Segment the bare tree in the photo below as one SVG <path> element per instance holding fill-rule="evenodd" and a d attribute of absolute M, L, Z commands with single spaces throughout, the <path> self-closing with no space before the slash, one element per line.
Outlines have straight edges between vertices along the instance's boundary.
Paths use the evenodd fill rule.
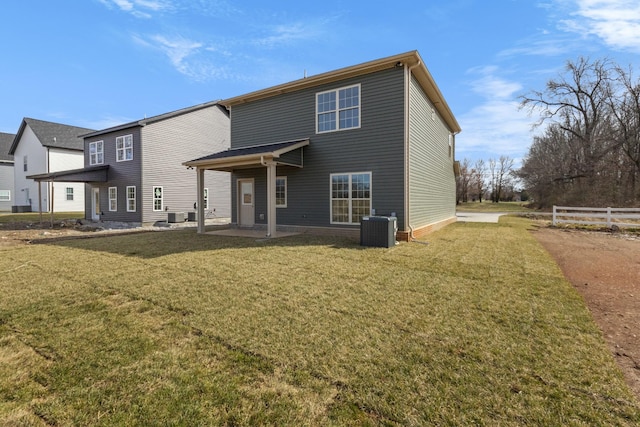
<path fill-rule="evenodd" d="M 475 192 L 478 198 L 479 202 L 482 202 L 483 197 L 486 190 L 485 174 L 486 172 L 486 165 L 483 159 L 478 159 L 475 163 L 473 168 L 471 172 L 471 186 Z"/>
<path fill-rule="evenodd" d="M 640 175 L 640 86 L 630 75 L 606 59 L 591 62 L 583 57 L 575 62 L 568 62 L 565 69 L 566 75 L 549 81 L 544 91 L 534 91 L 529 95 L 521 98 L 521 106 L 541 115 L 538 125 L 547 124 L 546 132 L 535 138 L 517 176 L 521 178 L 538 203 L 545 205 L 559 201 L 566 203 L 616 204 L 629 203 L 639 199 L 637 188 Z"/>
<path fill-rule="evenodd" d="M 470 166 L 470 159 L 464 158 L 460 165 L 460 174 L 456 180 L 456 203 L 467 202 L 470 189 L 470 185 L 472 176 L 472 170 Z"/>

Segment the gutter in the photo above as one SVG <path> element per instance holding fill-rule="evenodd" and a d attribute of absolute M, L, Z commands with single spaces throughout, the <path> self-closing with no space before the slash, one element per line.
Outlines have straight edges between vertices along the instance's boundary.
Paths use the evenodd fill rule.
<path fill-rule="evenodd" d="M 410 66 L 405 66 L 406 73 L 405 74 L 405 127 L 404 131 L 405 147 L 404 151 L 405 173 L 404 181 L 405 193 L 404 219 L 405 229 L 409 228 L 409 238 L 410 240 L 414 239 L 413 232 L 413 227 L 410 220 L 410 190 L 409 186 L 410 164 L 410 157 L 409 153 L 410 147 L 409 139 L 410 107 L 410 84 L 413 69 L 421 65 L 421 61 L 419 58 L 416 63 Z"/>

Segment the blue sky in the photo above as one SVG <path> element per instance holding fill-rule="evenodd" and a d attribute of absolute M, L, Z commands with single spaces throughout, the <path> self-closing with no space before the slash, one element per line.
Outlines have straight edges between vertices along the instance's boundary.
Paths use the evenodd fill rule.
<path fill-rule="evenodd" d="M 611 59 L 621 65 L 640 68 L 640 5 L 637 0 L 425 0 L 397 2 L 326 0 L 319 2 L 289 1 L 175 0 L 24 0 L 3 2 L 0 8 L 4 19 L 0 29 L 0 132 L 16 133 L 23 116 L 97 129 L 103 128 L 213 100 L 231 97 L 311 75 L 417 49 L 464 130 L 457 138 L 457 160 L 508 156 L 518 159 L 525 155 L 532 139 L 531 126 L 535 119 L 518 110 L 518 96 L 544 87 L 545 82 L 559 74 L 567 61 L 583 57 Z"/>

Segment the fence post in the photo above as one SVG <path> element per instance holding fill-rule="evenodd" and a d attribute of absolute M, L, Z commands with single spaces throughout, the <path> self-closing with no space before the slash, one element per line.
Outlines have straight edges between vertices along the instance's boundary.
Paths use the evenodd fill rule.
<path fill-rule="evenodd" d="M 612 224 L 611 211 L 612 213 L 611 207 L 607 207 L 607 227 L 610 228 L 611 228 Z"/>
<path fill-rule="evenodd" d="M 556 205 L 553 205 L 553 214 L 552 225 L 555 226 L 556 224 Z"/>

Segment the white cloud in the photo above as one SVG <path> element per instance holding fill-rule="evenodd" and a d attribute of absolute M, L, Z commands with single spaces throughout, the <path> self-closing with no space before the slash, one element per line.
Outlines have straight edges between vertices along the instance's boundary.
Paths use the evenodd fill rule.
<path fill-rule="evenodd" d="M 150 12 L 158 12 L 170 8 L 171 4 L 166 0 L 100 0 L 101 3 L 110 8 L 116 7 L 122 11 L 130 13 L 134 16 L 140 18 L 151 18 L 152 16 Z"/>
<path fill-rule="evenodd" d="M 522 84 L 498 76 L 500 70 L 495 66 L 473 69 L 468 72 L 476 76 L 470 84 L 472 91 L 481 97 L 481 101 L 473 108 L 457 118 L 464 132 L 458 136 L 456 149 L 458 158 L 481 158 L 498 157 L 502 155 L 507 155 L 515 159 L 519 159 L 524 156 L 532 140 L 531 125 L 532 121 L 527 114 L 519 109 L 519 103 L 516 98 L 518 92 L 522 90 Z"/>
<path fill-rule="evenodd" d="M 619 49 L 640 52 L 640 3 L 636 0 L 575 0 L 576 11 L 572 13 L 572 18 L 560 22 L 565 30 L 583 35 L 593 35 L 600 38 L 609 46 Z"/>
<path fill-rule="evenodd" d="M 213 46 L 207 46 L 201 42 L 195 41 L 179 36 L 170 37 L 163 35 L 154 35 L 147 37 L 138 35 L 134 35 L 133 40 L 141 46 L 162 52 L 169 60 L 174 68 L 182 74 L 187 76 L 196 81 L 202 81 L 214 78 L 224 78 L 227 74 L 225 68 L 214 65 L 210 56 L 219 50 Z"/>

